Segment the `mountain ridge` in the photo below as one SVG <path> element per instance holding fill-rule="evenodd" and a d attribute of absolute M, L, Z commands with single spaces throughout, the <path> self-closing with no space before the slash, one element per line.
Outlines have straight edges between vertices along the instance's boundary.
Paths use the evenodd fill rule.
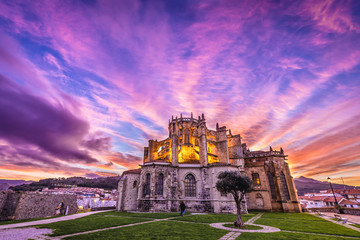
<path fill-rule="evenodd" d="M 326 181 L 320 181 L 302 176 L 298 178 L 294 178 L 295 187 L 296 187 L 299 196 L 306 194 L 304 193 L 309 193 L 318 192 L 322 190 L 330 190 L 330 184 Z M 360 189 L 360 187 L 342 184 L 332 183 L 333 189 Z"/>

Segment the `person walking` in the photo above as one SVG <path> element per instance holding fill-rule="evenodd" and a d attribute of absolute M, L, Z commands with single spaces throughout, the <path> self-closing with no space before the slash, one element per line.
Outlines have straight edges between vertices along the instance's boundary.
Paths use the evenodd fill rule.
<path fill-rule="evenodd" d="M 181 200 L 180 207 L 181 212 L 180 215 L 183 216 L 184 216 L 186 207 L 185 203 L 182 201 Z"/>

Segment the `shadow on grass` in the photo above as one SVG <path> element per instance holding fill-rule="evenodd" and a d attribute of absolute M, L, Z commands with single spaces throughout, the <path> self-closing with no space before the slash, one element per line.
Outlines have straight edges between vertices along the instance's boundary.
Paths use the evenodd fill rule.
<path fill-rule="evenodd" d="M 344 226 L 339 225 L 318 217 L 305 213 L 266 213 L 254 223 L 259 224 L 266 225 L 276 227 L 282 230 L 296 231 L 300 232 L 319 233 L 327 234 L 332 235 L 336 235 L 351 236 L 360 237 L 360 232 L 350 229 Z"/>
<path fill-rule="evenodd" d="M 156 222 L 143 224 L 135 226 L 116 229 L 83 235 L 76 236 L 67 238 L 65 239 L 82 239 L 86 240 L 95 239 L 109 240 L 116 239 L 131 239 L 152 240 L 156 239 L 167 240 L 195 240 L 216 240 L 224 235 L 229 231 L 213 228 L 207 225 L 179 222 L 162 221 Z"/>

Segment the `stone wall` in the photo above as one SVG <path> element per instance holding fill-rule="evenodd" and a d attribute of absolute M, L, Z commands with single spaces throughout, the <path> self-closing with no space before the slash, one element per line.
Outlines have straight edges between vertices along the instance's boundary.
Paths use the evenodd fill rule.
<path fill-rule="evenodd" d="M 124 178 L 120 180 L 121 184 L 121 186 L 119 183 L 119 199 L 117 209 L 119 211 L 133 211 L 137 210 L 137 201 L 140 182 L 140 174 L 127 174 Z"/>
<path fill-rule="evenodd" d="M 68 206 L 68 214 L 73 214 L 77 212 L 76 195 L 74 194 L 48 194 L 25 192 L 27 193 L 10 192 L 5 193 L 7 194 L 0 193 L 0 196 L 5 196 L 6 194 L 6 199 L 3 197 L 1 198 L 5 200 L 0 200 L 4 202 L 2 207 L 0 210 L 0 220 L 16 220 L 23 219 L 40 218 L 54 216 L 56 215 L 56 209 L 58 205 L 62 202 L 64 203 L 65 207 Z"/>
<path fill-rule="evenodd" d="M 3 209 L 3 207 L 6 201 L 7 197 L 8 191 L 0 191 L 0 215 L 1 217 L 1 213 Z"/>
<path fill-rule="evenodd" d="M 12 192 L 6 191 L 6 198 L 0 211 L 0 219 L 1 221 L 5 220 L 9 220 L 14 219 L 14 217 L 18 204 L 20 198 L 22 193 Z"/>

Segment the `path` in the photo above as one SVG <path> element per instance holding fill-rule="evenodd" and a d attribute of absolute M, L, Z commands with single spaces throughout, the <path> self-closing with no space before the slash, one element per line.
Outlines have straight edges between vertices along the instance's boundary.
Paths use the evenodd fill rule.
<path fill-rule="evenodd" d="M 61 217 L 47 219 L 34 221 L 18 223 L 10 224 L 0 225 L 0 230 L 2 229 L 15 228 L 22 227 L 26 227 L 30 226 L 46 224 L 51 223 L 68 220 L 71 220 L 87 216 L 98 213 L 102 212 L 113 211 L 111 210 L 104 210 L 100 211 L 96 211 L 83 213 L 79 213 L 65 216 Z"/>
<path fill-rule="evenodd" d="M 210 226 L 216 228 L 225 230 L 230 231 L 230 232 L 226 234 L 218 240 L 231 240 L 235 239 L 243 232 L 252 232 L 263 233 L 276 232 L 280 231 L 280 229 L 273 227 L 263 225 L 255 224 L 253 223 L 257 220 L 263 215 L 263 213 L 259 213 L 247 221 L 245 224 L 250 225 L 261 227 L 262 229 L 253 230 L 241 229 L 237 229 L 229 227 L 225 227 L 224 224 L 229 224 L 227 223 L 214 223 L 210 224 Z"/>
<path fill-rule="evenodd" d="M 341 214 L 342 217 L 348 219 L 348 223 L 346 223 L 344 224 L 341 220 L 340 222 L 333 220 L 334 216 L 334 213 L 320 213 L 323 215 L 315 214 L 317 213 L 312 213 L 312 214 L 322 218 L 328 221 L 341 225 L 354 230 L 360 232 L 360 228 L 350 225 L 352 223 L 360 224 L 358 223 L 360 220 L 360 216 L 350 215 L 345 214 Z"/>
<path fill-rule="evenodd" d="M 348 222 L 356 224 L 359 224 L 360 226 L 360 216 L 345 214 L 338 214 L 336 215 L 340 215 L 344 218 L 348 219 Z M 320 213 L 330 218 L 334 218 L 334 213 L 326 212 L 322 212 Z"/>
<path fill-rule="evenodd" d="M 150 221 L 142 222 L 135 223 L 131 224 L 124 225 L 112 227 L 100 229 L 91 230 L 89 231 L 76 233 L 65 235 L 54 237 L 50 238 L 50 237 L 47 239 L 58 240 L 62 239 L 68 237 L 69 237 L 86 234 L 92 233 L 109 230 L 114 229 L 115 229 L 132 226 L 143 224 L 160 221 L 169 220 L 176 217 L 169 217 L 171 218 L 159 219 L 154 219 Z"/>
<path fill-rule="evenodd" d="M 19 240 L 27 239 L 31 235 L 34 239 L 42 239 L 59 240 L 68 237 L 86 234 L 120 228 L 129 227 L 137 225 L 161 221 L 174 221 L 183 222 L 182 220 L 173 218 L 179 218 L 176 216 L 163 219 L 152 219 L 148 221 L 112 227 L 87 231 L 54 237 L 45 236 L 42 234 L 48 234 L 50 233 L 45 231 L 53 231 L 50 229 L 37 229 L 32 227 L 30 228 L 16 228 L 21 227 L 31 226 L 74 219 L 90 215 L 96 213 L 110 211 L 108 210 L 104 211 L 90 212 L 87 213 L 77 214 L 56 218 L 36 221 L 13 224 L 4 225 L 0 226 L 0 240 L 4 239 Z M 198 223 L 200 224 L 204 224 L 230 231 L 218 240 L 234 240 L 240 236 L 241 232 L 273 232 L 280 231 L 280 229 L 264 225 L 254 224 L 254 222 L 260 218 L 264 213 L 259 213 L 244 223 L 248 225 L 253 225 L 257 226 L 262 227 L 262 229 L 254 230 L 248 230 L 229 228 L 222 226 L 226 223 L 214 223 L 210 224 L 206 223 Z M 337 235 L 331 235 L 319 233 L 302 232 L 294 231 L 290 231 L 282 230 L 282 232 L 288 232 L 304 234 L 308 234 L 324 236 L 329 236 L 336 237 Z M 360 231 L 360 229 L 340 223 L 340 225 L 348 227 L 357 231 Z M 349 238 L 358 239 L 357 237 L 343 236 L 338 235 L 340 237 L 345 237 Z M 337 223 L 332 220 L 325 216 L 324 219 Z M 12 229 L 5 229 L 6 228 L 14 228 Z M 26 233 L 31 233 L 27 236 Z"/>

